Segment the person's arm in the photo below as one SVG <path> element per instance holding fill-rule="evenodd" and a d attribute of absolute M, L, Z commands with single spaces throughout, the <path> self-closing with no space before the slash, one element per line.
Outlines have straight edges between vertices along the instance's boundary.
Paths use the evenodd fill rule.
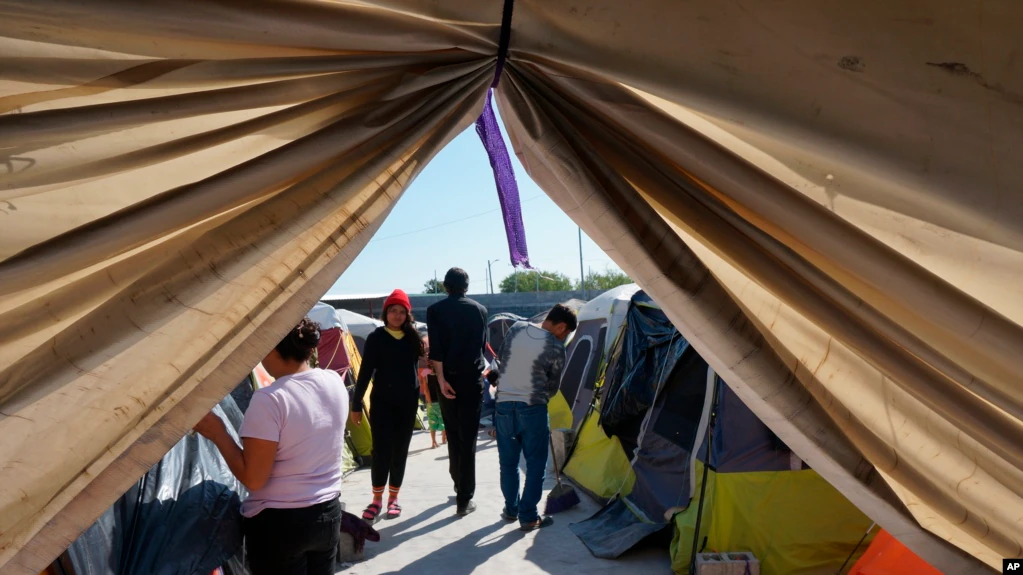
<path fill-rule="evenodd" d="M 492 369 L 488 376 L 488 383 L 495 387 L 499 387 L 499 381 L 502 375 L 501 371 L 508 362 L 510 351 L 509 341 L 515 337 L 510 331 L 505 337 L 499 350 L 495 355 L 495 359 L 496 369 Z"/>
<path fill-rule="evenodd" d="M 420 386 L 420 391 L 423 395 L 428 406 L 432 403 L 429 391 L 428 384 L 428 379 L 427 368 L 421 367 L 418 371 Z"/>
<path fill-rule="evenodd" d="M 432 306 L 427 311 L 428 336 L 430 341 L 430 350 L 429 357 L 433 366 L 434 372 L 437 377 L 442 395 L 449 399 L 455 399 L 455 391 L 448 383 L 444 374 L 444 369 L 443 362 L 445 358 L 447 339 L 447 334 L 445 328 L 438 319 L 436 312 Z"/>
<path fill-rule="evenodd" d="M 482 352 L 485 357 L 487 354 L 487 350 L 490 346 L 490 327 L 487 323 L 488 312 L 486 307 L 480 306 L 480 310 L 483 314 L 483 348 Z"/>
<path fill-rule="evenodd" d="M 212 442 L 220 452 L 232 473 L 250 491 L 255 491 L 263 488 L 269 480 L 279 441 L 249 437 L 242 437 L 242 446 L 238 445 L 234 438 L 230 435 L 224 422 L 218 415 L 210 411 L 195 427 L 195 431 Z M 249 412 L 255 417 L 268 417 L 264 412 L 259 401 L 254 401 L 250 406 Z M 271 426 L 276 424 L 269 422 Z"/>
<path fill-rule="evenodd" d="M 552 359 L 547 368 L 548 374 L 548 397 L 551 398 L 557 393 L 560 388 L 561 378 L 566 360 L 566 352 L 564 347 L 559 341 L 557 353 L 553 354 Z"/>
<path fill-rule="evenodd" d="M 361 425 L 361 421 L 363 408 L 363 399 L 376 368 L 379 353 L 378 348 L 378 332 L 374 331 L 367 336 L 364 346 L 363 355 L 355 388 L 351 408 L 351 418 L 356 425 Z"/>
<path fill-rule="evenodd" d="M 445 337 L 446 333 L 441 323 L 433 306 L 427 308 L 427 327 L 430 346 L 428 358 L 432 363 L 443 362 L 445 357 L 447 341 Z M 440 373 L 436 373 L 440 377 Z"/>
<path fill-rule="evenodd" d="M 443 362 L 439 361 L 433 361 L 435 375 L 437 375 L 441 393 L 445 397 L 449 399 L 455 399 L 456 395 L 454 388 L 449 384 L 444 376 L 444 371 Z"/>

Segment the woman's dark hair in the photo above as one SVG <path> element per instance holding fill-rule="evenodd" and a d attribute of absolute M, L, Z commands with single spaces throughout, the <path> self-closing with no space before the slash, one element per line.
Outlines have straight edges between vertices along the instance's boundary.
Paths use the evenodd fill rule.
<path fill-rule="evenodd" d="M 443 283 L 446 290 L 449 294 L 458 296 L 465 295 L 469 287 L 469 276 L 467 272 L 461 268 L 453 267 L 446 274 Z"/>
<path fill-rule="evenodd" d="M 300 362 L 308 361 L 317 347 L 320 339 L 320 331 L 317 323 L 307 317 L 302 319 L 299 323 L 274 349 L 285 359 Z"/>
<path fill-rule="evenodd" d="M 406 338 L 415 343 L 417 356 L 423 356 L 425 353 L 425 348 L 422 339 L 415 327 L 414 322 L 414 318 L 411 312 L 407 312 L 405 321 L 400 328 L 404 333 Z M 387 327 L 387 314 L 390 308 L 397 306 L 405 308 L 399 304 L 394 304 L 384 309 L 381 318 L 381 319 Z"/>

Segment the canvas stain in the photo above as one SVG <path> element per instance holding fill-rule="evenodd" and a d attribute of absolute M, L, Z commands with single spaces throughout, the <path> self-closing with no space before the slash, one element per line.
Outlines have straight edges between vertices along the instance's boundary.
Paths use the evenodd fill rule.
<path fill-rule="evenodd" d="M 972 71 L 969 67 L 962 63 L 954 62 L 935 63 L 927 62 L 928 66 L 939 68 L 955 76 L 960 76 L 969 77 L 984 83 L 983 77 L 979 74 Z"/>
<path fill-rule="evenodd" d="M 1007 101 L 1018 104 L 1023 104 L 1023 95 L 1008 91 L 1001 84 L 991 84 L 979 73 L 975 72 L 965 64 L 957 62 L 926 62 L 927 66 L 938 68 L 954 76 L 969 79 L 986 89 L 997 93 L 1003 96 Z"/>
<path fill-rule="evenodd" d="M 854 72 L 863 72 L 865 68 L 865 65 L 861 58 L 854 56 L 845 56 L 839 60 L 838 65 L 841 68 Z"/>

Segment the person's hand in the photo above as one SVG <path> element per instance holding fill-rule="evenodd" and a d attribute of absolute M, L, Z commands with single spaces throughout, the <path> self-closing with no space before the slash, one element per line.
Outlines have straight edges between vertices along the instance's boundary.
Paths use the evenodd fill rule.
<path fill-rule="evenodd" d="M 441 392 L 443 396 L 449 399 L 455 399 L 456 396 L 455 391 L 446 381 L 441 381 L 440 386 Z"/>
<path fill-rule="evenodd" d="M 211 440 L 228 433 L 226 427 L 222 419 L 211 411 L 203 417 L 203 419 L 194 427 L 194 431 Z"/>
<path fill-rule="evenodd" d="M 357 426 L 361 426 L 362 418 L 363 413 L 362 415 L 361 409 L 360 411 L 356 411 L 352 413 L 352 419 L 353 423 Z"/>

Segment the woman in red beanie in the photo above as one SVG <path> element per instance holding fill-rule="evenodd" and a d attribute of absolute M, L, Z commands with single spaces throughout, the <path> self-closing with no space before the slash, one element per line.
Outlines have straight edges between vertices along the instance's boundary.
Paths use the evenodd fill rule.
<path fill-rule="evenodd" d="M 388 486 L 389 494 L 385 517 L 392 520 L 402 513 L 397 497 L 402 483 L 418 408 L 419 390 L 418 363 L 424 352 L 424 346 L 414 326 L 410 300 L 404 291 L 396 290 L 385 300 L 382 319 L 385 325 L 372 332 L 366 339 L 352 406 L 353 420 L 356 425 L 361 424 L 363 399 L 371 379 L 373 383 L 370 418 L 373 446 L 371 472 L 373 500 L 363 513 L 363 519 L 373 523 L 382 509 L 384 488 Z"/>

